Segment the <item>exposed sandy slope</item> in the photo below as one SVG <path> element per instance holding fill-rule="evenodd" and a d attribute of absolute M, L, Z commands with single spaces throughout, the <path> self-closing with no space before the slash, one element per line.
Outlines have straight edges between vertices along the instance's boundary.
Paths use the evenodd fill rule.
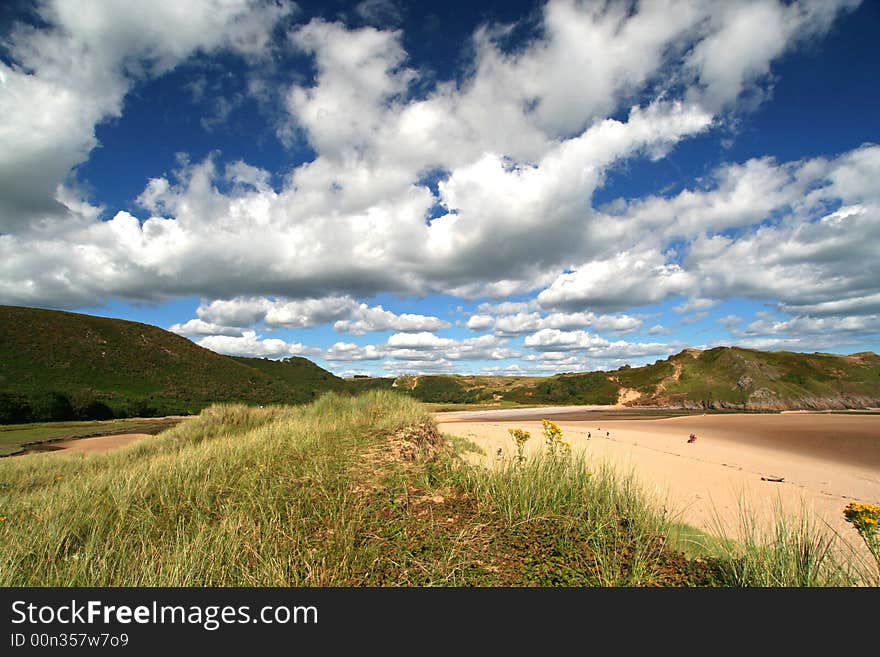
<path fill-rule="evenodd" d="M 138 440 L 145 438 L 152 438 L 156 437 L 149 434 L 139 433 L 131 433 L 127 434 L 123 434 L 74 439 L 51 443 L 52 451 L 92 453 L 103 452 L 130 444 Z"/>
<path fill-rule="evenodd" d="M 617 405 L 622 406 L 638 400 L 642 397 L 642 393 L 637 390 L 625 387 L 621 387 L 618 392 L 618 396 Z"/>
<path fill-rule="evenodd" d="M 804 505 L 843 536 L 859 544 L 855 531 L 843 520 L 842 511 L 848 501 L 880 502 L 880 416 L 861 416 L 814 414 L 711 415 L 639 420 L 557 420 L 573 450 L 585 450 L 595 462 L 606 460 L 627 471 L 632 471 L 646 490 L 658 495 L 675 519 L 716 534 L 718 514 L 727 535 L 738 535 L 739 502 L 744 500 L 764 523 L 768 523 L 778 502 L 789 512 L 798 512 Z M 442 432 L 468 437 L 482 448 L 488 456 L 475 458 L 489 464 L 496 462 L 495 455 L 499 447 L 507 459 L 516 453 L 507 428 L 519 427 L 532 432 L 526 453 L 542 449 L 541 421 L 505 417 L 497 420 L 486 414 L 469 423 L 461 412 L 454 422 L 446 422 L 440 413 L 437 417 Z M 761 477 L 785 477 L 783 482 L 764 481 Z M 690 432 L 698 435 L 695 442 L 687 443 Z"/>

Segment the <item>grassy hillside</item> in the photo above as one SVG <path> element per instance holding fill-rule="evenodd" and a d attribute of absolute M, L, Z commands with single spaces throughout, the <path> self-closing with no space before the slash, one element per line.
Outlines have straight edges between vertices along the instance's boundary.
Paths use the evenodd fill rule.
<path fill-rule="evenodd" d="M 0 460 L 0 586 L 550 586 L 847 585 L 860 574 L 835 564 L 824 540 L 799 526 L 782 530 L 770 547 L 720 545 L 731 551 L 687 556 L 676 548 L 680 533 L 638 489 L 633 480 L 577 457 L 545 456 L 491 470 L 466 463 L 456 450 L 468 449 L 464 440 L 440 436 L 423 406 L 405 395 L 376 391 L 357 397 L 328 394 L 308 406 L 255 408 L 236 405 L 216 405 L 160 435 L 108 453 L 77 457 L 63 453 Z"/>
<path fill-rule="evenodd" d="M 301 357 L 294 356 L 283 360 L 271 360 L 258 358 L 230 357 L 235 361 L 258 370 L 271 378 L 284 383 L 287 388 L 294 393 L 298 401 L 312 400 L 323 392 L 328 391 L 342 392 L 348 389 L 347 382 L 309 360 Z"/>
<path fill-rule="evenodd" d="M 704 351 L 690 349 L 643 367 L 626 367 L 610 372 L 566 373 L 548 377 L 494 377 L 438 375 L 397 378 L 396 388 L 425 402 L 448 403 L 510 402 L 525 404 L 616 404 L 702 408 L 760 410 L 793 408 L 838 409 L 880 406 L 880 356 L 870 353 L 847 355 L 768 352 L 732 347 L 720 347 Z"/>
<path fill-rule="evenodd" d="M 775 409 L 789 408 L 840 409 L 880 405 L 880 357 L 870 352 L 845 356 L 829 354 L 810 354 L 787 352 L 767 352 L 738 348 L 719 347 L 704 351 L 686 350 L 654 365 L 616 372 L 620 383 L 641 393 L 641 398 L 634 402 L 697 407 Z"/>
<path fill-rule="evenodd" d="M 135 322 L 41 309 L 0 306 L 0 423 L 58 420 L 100 420 L 118 417 L 194 413 L 214 402 L 242 402 L 256 404 L 309 402 L 325 391 L 355 394 L 372 390 L 397 390 L 424 402 L 447 404 L 614 404 L 758 410 L 791 408 L 834 409 L 880 406 L 880 357 L 870 352 L 846 356 L 758 351 L 724 346 L 702 352 L 690 349 L 650 365 L 607 372 L 567 373 L 546 377 L 427 375 L 392 378 L 341 379 L 306 359 L 294 357 L 281 361 L 223 356 L 200 347 L 189 340 L 156 327 Z"/>
<path fill-rule="evenodd" d="M 236 359 L 216 354 L 182 337 L 156 327 L 140 323 L 51 310 L 0 306 L 0 422 L 58 419 L 101 419 L 131 415 L 184 414 L 196 412 L 213 402 L 294 403 L 310 401 L 318 391 L 340 388 L 341 380 L 300 358 L 279 364 L 257 359 Z M 23 408 L 31 417 L 20 417 Z"/>

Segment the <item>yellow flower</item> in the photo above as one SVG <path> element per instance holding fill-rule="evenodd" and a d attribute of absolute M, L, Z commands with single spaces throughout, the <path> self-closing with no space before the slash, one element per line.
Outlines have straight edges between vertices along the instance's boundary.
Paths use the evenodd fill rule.
<path fill-rule="evenodd" d="M 546 439 L 546 443 L 549 449 L 550 455 L 555 455 L 558 447 L 564 447 L 562 437 L 563 433 L 559 426 L 549 420 L 545 419 L 542 420 L 543 426 L 543 433 Z"/>
<path fill-rule="evenodd" d="M 523 451 L 525 443 L 531 437 L 529 432 L 516 428 L 518 429 L 508 429 L 509 433 L 516 443 L 518 455 L 516 460 L 520 463 L 524 462 L 525 458 Z"/>
<path fill-rule="evenodd" d="M 5 522 L 7 520 L 7 516 L 0 516 L 0 522 Z"/>
<path fill-rule="evenodd" d="M 876 540 L 876 528 L 880 519 L 880 506 L 869 504 L 864 504 L 852 502 L 847 505 L 844 511 L 844 515 L 847 522 L 851 523 L 861 536 L 866 540 Z"/>
<path fill-rule="evenodd" d="M 509 429 L 508 431 L 514 439 L 517 445 L 521 445 L 525 443 L 530 437 L 530 433 L 526 431 L 519 429 Z"/>

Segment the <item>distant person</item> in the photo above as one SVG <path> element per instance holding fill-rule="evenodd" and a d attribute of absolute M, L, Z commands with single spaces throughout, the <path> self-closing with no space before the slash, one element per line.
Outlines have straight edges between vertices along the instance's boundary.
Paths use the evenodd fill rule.
<path fill-rule="evenodd" d="M 588 431 L 588 433 L 587 438 L 590 439 L 591 437 L 591 432 Z"/>
<path fill-rule="evenodd" d="M 610 438 L 610 431 L 606 431 L 606 438 Z"/>
<path fill-rule="evenodd" d="M 691 433 L 687 441 L 688 443 L 692 443 L 696 441 L 697 438 L 695 434 L 693 433 Z"/>

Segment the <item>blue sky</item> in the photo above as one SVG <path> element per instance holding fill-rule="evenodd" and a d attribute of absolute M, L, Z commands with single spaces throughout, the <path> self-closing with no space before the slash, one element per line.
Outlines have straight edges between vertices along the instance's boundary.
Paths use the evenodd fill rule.
<path fill-rule="evenodd" d="M 169 329 L 220 353 L 281 358 L 301 354 L 342 375 L 432 372 L 537 374 L 602 369 L 652 362 L 685 348 L 723 345 L 840 353 L 877 350 L 880 339 L 880 104 L 877 75 L 880 5 L 856 0 L 737 1 L 404 3 L 384 0 L 358 2 L 164 1 L 55 1 L 5 4 L 0 19 L 0 304 L 64 309 L 139 321 Z"/>

